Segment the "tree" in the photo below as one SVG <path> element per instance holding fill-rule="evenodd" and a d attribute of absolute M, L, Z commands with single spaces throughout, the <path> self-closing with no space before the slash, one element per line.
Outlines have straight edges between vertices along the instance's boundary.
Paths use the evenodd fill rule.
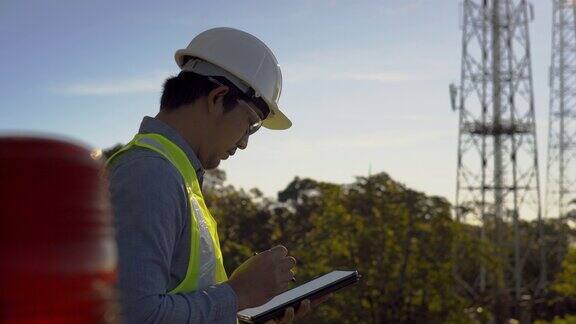
<path fill-rule="evenodd" d="M 561 270 L 551 288 L 553 291 L 565 297 L 576 299 L 576 248 L 571 248 L 568 252 L 562 264 Z"/>
<path fill-rule="evenodd" d="M 352 184 L 340 185 L 307 179 L 295 178 L 278 196 L 278 201 L 260 198 L 256 204 L 252 200 L 258 196 L 227 186 L 208 196 L 219 221 L 223 250 L 229 266 L 235 265 L 250 256 L 251 251 L 268 248 L 275 243 L 284 243 L 298 260 L 297 277 L 302 282 L 334 269 L 358 269 L 363 277 L 357 285 L 337 294 L 325 305 L 314 312 L 308 320 L 312 323 L 346 323 L 423 322 L 434 323 L 463 321 L 464 300 L 456 293 L 452 273 L 453 263 L 450 251 L 457 238 L 458 225 L 450 219 L 450 205 L 445 199 L 428 196 L 409 189 L 383 174 L 359 178 Z"/>

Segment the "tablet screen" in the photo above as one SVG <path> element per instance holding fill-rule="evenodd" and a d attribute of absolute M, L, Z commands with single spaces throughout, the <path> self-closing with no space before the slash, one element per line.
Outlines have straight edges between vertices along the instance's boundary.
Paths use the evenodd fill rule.
<path fill-rule="evenodd" d="M 265 304 L 258 307 L 245 309 L 239 312 L 239 315 L 249 317 L 253 317 L 297 298 L 303 295 L 305 295 L 346 277 L 355 272 L 356 271 L 341 271 L 337 270 L 324 275 L 310 281 L 302 285 L 287 291 L 275 297 Z"/>

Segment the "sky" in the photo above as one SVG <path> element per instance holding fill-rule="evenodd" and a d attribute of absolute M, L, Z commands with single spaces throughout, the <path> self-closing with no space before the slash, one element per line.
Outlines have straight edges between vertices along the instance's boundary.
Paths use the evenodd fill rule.
<path fill-rule="evenodd" d="M 129 141 L 136 132 L 143 116 L 157 114 L 163 80 L 179 72 L 172 56 L 177 49 L 185 47 L 196 34 L 213 27 L 234 27 L 256 35 L 274 51 L 283 72 L 283 88 L 280 106 L 295 124 L 290 130 L 280 132 L 263 129 L 251 137 L 247 149 L 220 164 L 230 184 L 247 189 L 256 187 L 272 198 L 296 176 L 338 183 L 350 183 L 356 177 L 383 171 L 414 189 L 453 200 L 455 194 L 458 115 L 451 110 L 448 89 L 449 82 L 459 83 L 461 50 L 460 2 L 449 0 L 395 0 L 373 1 L 314 0 L 242 1 L 192 1 L 0 0 L 0 134 L 35 133 L 74 139 L 92 148 L 104 148 Z M 542 173 L 546 145 L 552 5 L 552 0 L 534 0 L 535 20 L 530 26 L 538 139 Z"/>

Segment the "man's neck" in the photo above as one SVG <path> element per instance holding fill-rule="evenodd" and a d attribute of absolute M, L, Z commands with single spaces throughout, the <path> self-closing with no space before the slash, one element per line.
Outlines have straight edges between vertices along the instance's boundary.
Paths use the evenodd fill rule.
<path fill-rule="evenodd" d="M 169 126 L 179 133 L 186 142 L 198 157 L 200 159 L 201 149 L 201 141 L 203 137 L 201 133 L 202 131 L 202 127 L 197 127 L 196 123 L 194 118 L 184 118 L 189 116 L 183 116 L 177 112 L 171 112 L 161 111 L 154 117 L 161 121 Z"/>

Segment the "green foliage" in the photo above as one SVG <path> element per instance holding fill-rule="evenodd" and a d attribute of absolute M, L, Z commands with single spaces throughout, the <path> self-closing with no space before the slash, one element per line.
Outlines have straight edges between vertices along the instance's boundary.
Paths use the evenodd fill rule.
<path fill-rule="evenodd" d="M 560 317 L 555 317 L 552 323 L 553 324 L 576 324 L 576 315 L 567 315 L 567 316 L 562 318 Z"/>
<path fill-rule="evenodd" d="M 572 298 L 576 299 L 576 248 L 571 248 L 568 252 L 562 264 L 562 268 L 551 288 L 555 292 L 564 297 Z"/>
<path fill-rule="evenodd" d="M 480 239 L 480 227 L 453 221 L 449 202 L 443 198 L 425 195 L 396 182 L 384 173 L 358 178 L 351 184 L 341 185 L 296 177 L 274 200 L 266 198 L 256 189 L 246 192 L 225 184 L 225 174 L 221 171 L 212 171 L 207 174 L 204 189 L 208 203 L 219 224 L 219 231 L 226 268 L 230 272 L 255 252 L 267 249 L 276 244 L 284 244 L 298 261 L 297 270 L 298 281 L 302 282 L 334 269 L 358 269 L 362 277 L 358 284 L 334 295 L 327 303 L 313 312 L 305 321 L 312 323 L 477 323 L 494 321 L 495 308 L 499 302 L 494 293 L 498 282 L 504 282 L 504 277 L 509 274 L 499 256 L 510 257 L 490 243 L 498 228 L 503 231 L 502 236 L 509 240 L 513 233 L 510 224 L 488 224 L 485 228 L 485 239 Z M 548 252 L 549 278 L 557 278 L 553 290 L 574 298 L 575 256 L 573 250 L 565 261 L 561 274 L 557 256 Z M 525 281 L 537 282 L 539 275 L 539 250 L 531 239 L 537 236 L 537 221 L 518 223 L 524 236 L 521 243 L 528 256 L 524 270 Z M 465 287 L 477 284 L 479 265 L 484 265 L 492 282 L 484 296 L 473 296 Z M 557 222 L 549 221 L 542 227 L 547 251 L 558 245 L 558 234 L 562 229 Z M 570 306 L 562 306 L 564 311 L 557 313 L 553 310 L 557 306 L 551 305 L 540 317 L 552 318 L 569 310 Z"/>
<path fill-rule="evenodd" d="M 555 316 L 551 323 L 552 324 L 576 324 L 576 316 L 572 315 L 568 315 L 565 317 Z M 548 323 L 550 322 L 542 321 L 536 321 L 537 324 L 541 323 L 543 324 Z"/>
<path fill-rule="evenodd" d="M 313 313 L 308 320 L 310 323 L 411 322 L 444 323 L 468 322 L 464 315 L 465 300 L 454 293 L 454 286 L 452 248 L 461 237 L 456 234 L 460 226 L 450 219 L 450 205 L 445 199 L 427 196 L 398 184 L 386 174 L 382 173 L 369 177 L 362 177 L 347 186 L 296 178 L 278 196 L 278 201 L 267 200 L 256 192 L 249 193 L 212 181 L 205 189 L 211 209 L 219 222 L 219 231 L 228 271 L 232 270 L 255 251 L 262 250 L 279 243 L 286 245 L 298 261 L 297 276 L 300 282 L 334 269 L 358 269 L 362 276 L 358 285 L 336 294 L 332 299 Z"/>

